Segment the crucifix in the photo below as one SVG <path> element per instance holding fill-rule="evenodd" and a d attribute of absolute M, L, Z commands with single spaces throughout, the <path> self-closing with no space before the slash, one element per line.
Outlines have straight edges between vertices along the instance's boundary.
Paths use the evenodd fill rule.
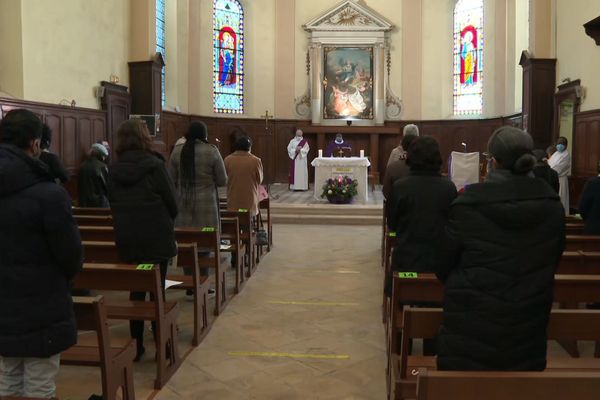
<path fill-rule="evenodd" d="M 260 117 L 265 119 L 265 130 L 268 130 L 268 123 L 269 119 L 273 119 L 273 116 L 271 115 L 269 115 L 269 111 L 267 110 L 265 111 L 265 115 L 263 115 Z"/>

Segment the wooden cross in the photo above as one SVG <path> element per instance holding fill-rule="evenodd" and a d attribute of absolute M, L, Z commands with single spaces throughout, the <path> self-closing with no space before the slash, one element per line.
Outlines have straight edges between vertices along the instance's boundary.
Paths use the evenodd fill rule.
<path fill-rule="evenodd" d="M 267 110 L 265 111 L 265 115 L 263 115 L 260 117 L 265 119 L 265 130 L 268 130 L 268 123 L 269 119 L 273 119 L 274 117 L 271 115 L 269 115 L 269 111 Z"/>

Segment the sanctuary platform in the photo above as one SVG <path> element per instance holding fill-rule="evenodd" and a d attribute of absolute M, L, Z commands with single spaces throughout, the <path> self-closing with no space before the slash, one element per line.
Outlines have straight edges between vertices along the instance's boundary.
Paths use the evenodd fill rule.
<path fill-rule="evenodd" d="M 351 204 L 331 204 L 325 199 L 318 200 L 314 198 L 314 189 L 312 184 L 307 192 L 289 191 L 287 184 L 271 184 L 270 189 L 272 218 L 274 223 L 299 224 L 322 225 L 376 225 L 381 226 L 382 222 L 383 202 L 383 195 L 381 191 L 381 186 L 377 185 L 373 191 L 369 186 L 368 200 L 364 202 L 356 201 Z"/>

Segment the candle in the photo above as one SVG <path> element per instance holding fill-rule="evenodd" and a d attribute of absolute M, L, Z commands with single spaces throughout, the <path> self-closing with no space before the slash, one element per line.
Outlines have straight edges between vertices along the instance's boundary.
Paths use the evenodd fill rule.
<path fill-rule="evenodd" d="M 360 157 L 363 158 L 364 158 L 364 151 L 362 148 L 360 151 Z"/>
<path fill-rule="evenodd" d="M 323 151 L 324 150 L 320 149 L 318 151 L 318 157 L 321 158 L 323 157 Z"/>

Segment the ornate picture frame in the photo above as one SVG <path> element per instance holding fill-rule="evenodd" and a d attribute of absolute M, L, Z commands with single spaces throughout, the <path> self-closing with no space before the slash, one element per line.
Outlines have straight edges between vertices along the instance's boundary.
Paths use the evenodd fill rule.
<path fill-rule="evenodd" d="M 374 116 L 373 77 L 373 47 L 343 46 L 328 46 L 323 48 L 323 118 L 330 120 L 373 120 Z"/>

